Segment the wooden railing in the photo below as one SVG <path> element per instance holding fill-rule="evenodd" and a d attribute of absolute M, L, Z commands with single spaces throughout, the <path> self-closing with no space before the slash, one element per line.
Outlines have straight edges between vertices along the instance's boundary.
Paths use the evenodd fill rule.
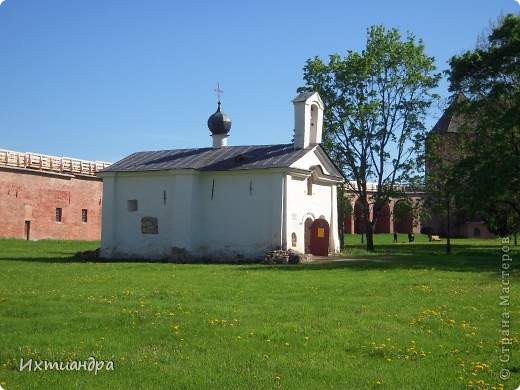
<path fill-rule="evenodd" d="M 26 153 L 11 151 L 0 149 L 0 165 L 21 168 L 33 169 L 63 173 L 71 173 L 89 175 L 94 175 L 99 171 L 111 165 L 111 163 L 96 161 L 89 161 L 63 157 L 48 156 L 41 154 L 25 152 Z"/>
<path fill-rule="evenodd" d="M 394 188 L 397 191 L 403 192 L 407 192 L 420 193 L 426 191 L 422 188 L 416 188 L 411 186 L 403 185 L 396 184 Z M 367 183 L 367 184 L 366 188 L 367 192 L 377 192 L 378 188 L 378 187 L 377 183 Z M 357 183 L 353 181 L 350 181 L 348 185 L 345 185 L 345 188 L 347 191 L 352 190 L 356 190 L 357 188 Z"/>

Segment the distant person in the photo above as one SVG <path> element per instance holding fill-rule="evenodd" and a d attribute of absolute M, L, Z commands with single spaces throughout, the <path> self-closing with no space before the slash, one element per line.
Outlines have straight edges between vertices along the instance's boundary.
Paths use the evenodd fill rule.
<path fill-rule="evenodd" d="M 398 241 L 398 236 L 397 232 L 394 232 L 393 237 L 393 243 L 397 243 Z"/>
<path fill-rule="evenodd" d="M 409 242 L 412 242 L 412 233 L 408 233 L 408 238 Z"/>

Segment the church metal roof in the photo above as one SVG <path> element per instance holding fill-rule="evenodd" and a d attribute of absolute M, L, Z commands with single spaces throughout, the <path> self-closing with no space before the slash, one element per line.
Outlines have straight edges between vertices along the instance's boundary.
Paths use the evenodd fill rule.
<path fill-rule="evenodd" d="M 295 149 L 293 144 L 282 144 L 278 145 L 234 146 L 215 148 L 182 149 L 144 152 L 137 152 L 111 165 L 101 172 L 130 172 L 181 169 L 194 169 L 204 171 L 219 171 L 242 170 L 273 168 L 287 168 L 308 153 L 311 149 Z"/>

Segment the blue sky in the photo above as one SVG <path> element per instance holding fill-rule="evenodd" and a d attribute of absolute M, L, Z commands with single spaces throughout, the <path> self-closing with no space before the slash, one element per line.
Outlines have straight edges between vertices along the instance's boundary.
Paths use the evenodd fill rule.
<path fill-rule="evenodd" d="M 324 58 L 333 53 L 345 54 L 349 49 L 360 51 L 365 45 L 367 27 L 382 23 L 386 28 L 398 27 L 403 35 L 409 30 L 424 41 L 427 54 L 436 57 L 438 70 L 445 70 L 450 56 L 474 48 L 477 37 L 501 13 L 520 13 L 520 5 L 514 0 L 439 0 L 435 1 L 395 0 L 250 1 L 96 0 L 85 1 L 69 0 L 5 0 L 0 7 L 0 148 L 11 150 L 114 162 L 135 151 L 172 149 L 212 146 L 206 120 L 216 109 L 217 98 L 214 90 L 218 81 L 223 89 L 222 108 L 233 120 L 228 145 L 289 143 L 292 137 L 293 121 L 292 101 L 298 87 L 303 85 L 302 70 L 306 60 L 317 55 Z M 434 124 L 441 111 L 434 110 L 427 123 Z M 447 98 L 447 83 L 443 82 L 438 92 Z"/>

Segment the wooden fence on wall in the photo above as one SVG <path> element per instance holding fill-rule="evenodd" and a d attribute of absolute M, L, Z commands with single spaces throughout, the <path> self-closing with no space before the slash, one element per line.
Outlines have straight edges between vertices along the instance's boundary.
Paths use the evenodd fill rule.
<path fill-rule="evenodd" d="M 18 152 L 0 149 L 0 165 L 19 168 L 24 168 L 63 173 L 68 173 L 88 175 L 93 175 L 112 164 L 106 162 L 81 160 L 72 158 L 51 156 L 41 154 L 26 152 Z"/>

